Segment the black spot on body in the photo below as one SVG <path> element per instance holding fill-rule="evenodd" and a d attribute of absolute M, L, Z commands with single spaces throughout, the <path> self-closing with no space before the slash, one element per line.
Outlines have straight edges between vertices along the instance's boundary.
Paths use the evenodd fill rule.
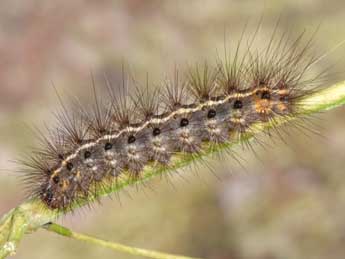
<path fill-rule="evenodd" d="M 183 127 L 187 126 L 189 123 L 188 119 L 184 118 L 182 118 L 180 122 L 180 126 Z"/>
<path fill-rule="evenodd" d="M 52 179 L 55 184 L 56 184 L 60 181 L 60 177 L 57 175 L 52 178 Z"/>
<path fill-rule="evenodd" d="M 113 145 L 111 144 L 113 143 L 107 142 L 104 147 L 105 150 L 109 150 L 112 149 Z"/>
<path fill-rule="evenodd" d="M 210 119 L 215 117 L 216 115 L 216 110 L 212 109 L 211 108 L 208 112 L 207 117 Z"/>
<path fill-rule="evenodd" d="M 66 166 L 69 171 L 71 171 L 72 170 L 74 166 L 73 163 L 69 162 L 68 162 Z"/>
<path fill-rule="evenodd" d="M 162 131 L 158 128 L 154 128 L 153 131 L 153 136 L 158 136 L 161 132 Z"/>
<path fill-rule="evenodd" d="M 132 135 L 128 137 L 128 144 L 134 143 L 136 140 L 135 136 Z"/>
<path fill-rule="evenodd" d="M 85 151 L 84 156 L 85 159 L 87 159 L 91 157 L 91 152 L 89 151 Z"/>
<path fill-rule="evenodd" d="M 233 105 L 233 108 L 236 109 L 241 109 L 243 106 L 243 102 L 240 100 L 236 100 Z"/>
<path fill-rule="evenodd" d="M 269 100 L 271 97 L 270 92 L 268 91 L 263 91 L 261 94 L 261 99 L 265 99 Z"/>

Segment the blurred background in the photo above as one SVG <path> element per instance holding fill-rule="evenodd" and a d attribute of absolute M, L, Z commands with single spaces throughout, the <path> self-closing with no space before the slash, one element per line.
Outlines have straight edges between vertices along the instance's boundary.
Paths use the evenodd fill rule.
<path fill-rule="evenodd" d="M 35 141 L 30 127 L 53 123 L 52 112 L 59 106 L 52 84 L 64 93 L 82 96 L 90 91 L 91 81 L 90 70 L 95 76 L 97 85 L 102 89 L 104 73 L 116 82 L 120 80 L 122 61 L 126 62 L 139 80 L 149 73 L 151 82 L 159 82 L 163 74 L 173 70 L 175 65 L 184 65 L 200 59 L 214 59 L 216 51 L 224 46 L 224 27 L 230 43 L 238 39 L 247 20 L 253 28 L 263 14 L 262 33 L 271 32 L 279 16 L 283 17 L 282 30 L 286 27 L 298 32 L 305 29 L 311 33 L 321 24 L 315 40 L 320 56 L 345 39 L 345 2 L 341 0 L 290 0 L 286 1 L 208 0 L 126 0 L 75 1 L 1 0 L 0 8 L 0 215 L 24 200 L 24 191 L 13 171 L 16 167 L 11 161 L 28 152 Z M 133 246 L 192 256 L 216 259 L 345 258 L 345 130 L 344 107 L 319 115 L 316 121 L 324 137 L 294 133 L 286 137 L 286 144 L 275 142 L 264 149 L 257 146 L 257 157 L 248 151 L 236 150 L 244 161 L 244 168 L 232 159 L 210 162 L 213 172 L 208 168 L 184 169 L 183 178 L 176 176 L 167 181 L 156 179 L 145 189 L 128 189 L 120 194 L 120 199 L 105 199 L 92 210 L 81 210 L 60 220 L 62 224 L 84 233 Z M 64 238 L 42 230 L 37 233 L 25 237 L 14 259 L 27 258 L 85 258 L 137 258 Z M 340 47 L 326 57 L 328 63 L 334 65 L 330 78 L 329 82 L 345 80 L 345 47 Z"/>

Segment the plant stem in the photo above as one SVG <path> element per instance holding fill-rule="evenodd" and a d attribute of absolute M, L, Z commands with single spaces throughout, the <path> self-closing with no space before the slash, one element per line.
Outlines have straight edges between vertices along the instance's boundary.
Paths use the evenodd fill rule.
<path fill-rule="evenodd" d="M 137 255 L 149 258 L 158 259 L 198 259 L 196 258 L 176 255 L 172 255 L 164 253 L 153 251 L 132 247 L 127 246 L 120 244 L 99 239 L 86 235 L 74 232 L 69 229 L 57 224 L 53 223 L 49 223 L 43 226 L 47 230 L 56 233 L 63 236 L 93 244 L 105 247 L 117 251 L 123 252 L 128 254 Z"/>
<path fill-rule="evenodd" d="M 54 221 L 64 213 L 48 209 L 39 199 L 32 199 L 26 201 L 3 216 L 0 220 L 0 259 L 4 258 L 15 253 L 17 247 L 24 234 L 35 231 L 47 223 Z M 233 142 L 216 146 L 205 143 L 203 147 L 204 152 L 199 155 L 176 155 L 172 160 L 171 170 L 178 169 L 211 155 L 222 152 L 225 149 L 232 148 L 242 142 L 251 140 L 255 135 L 297 118 L 278 118 L 273 124 L 270 122 L 262 123 L 258 123 L 253 126 L 251 131 L 238 140 Z M 326 111 L 345 104 L 345 81 L 324 89 L 299 101 L 299 105 L 302 109 L 305 115 Z M 118 179 L 117 183 L 102 189 L 94 195 L 89 197 L 87 201 L 79 201 L 75 203 L 74 208 L 75 209 L 102 197 L 117 192 L 130 185 L 141 183 L 154 177 L 171 172 L 164 167 L 151 166 L 147 166 L 142 173 L 142 177 L 135 180 L 126 178 Z M 105 246 L 114 246 L 114 244 L 88 237 L 88 241 Z M 120 245 L 116 244 L 118 250 L 129 252 L 130 251 L 146 251 L 144 250 L 133 249 Z M 151 257 L 154 258 L 170 258 L 168 257 Z"/>

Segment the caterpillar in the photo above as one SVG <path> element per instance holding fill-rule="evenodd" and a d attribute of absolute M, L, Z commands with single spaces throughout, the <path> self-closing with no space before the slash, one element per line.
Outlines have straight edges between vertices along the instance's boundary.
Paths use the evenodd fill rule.
<path fill-rule="evenodd" d="M 182 73 L 177 69 L 155 88 L 147 82 L 143 84 L 125 78 L 124 71 L 122 84 L 118 89 L 107 82 L 107 99 L 100 99 L 93 83 L 93 92 L 94 100 L 91 111 L 80 105 L 73 113 L 62 104 L 62 111 L 56 115 L 58 127 L 48 129 L 48 136 L 41 136 L 42 146 L 34 150 L 28 159 L 21 161 L 23 176 L 32 197 L 39 198 L 48 209 L 62 211 L 72 210 L 75 202 L 88 203 L 91 196 L 100 189 L 116 184 L 121 178 L 135 181 L 140 178 L 145 167 L 149 166 L 170 169 L 172 157 L 203 154 L 205 142 L 215 149 L 220 145 L 236 141 L 245 142 L 245 136 L 257 122 L 269 122 L 276 131 L 282 129 L 275 125 L 276 121 L 282 118 L 292 118 L 304 116 L 303 108 L 300 104 L 302 99 L 318 90 L 325 75 L 325 71 L 314 74 L 311 67 L 320 60 L 320 56 L 310 54 L 313 38 L 305 40 L 304 32 L 292 39 L 286 32 L 279 35 L 275 30 L 263 49 L 253 49 L 254 36 L 246 41 L 241 38 L 233 52 L 225 54 L 225 59 L 217 58 L 215 64 L 206 63 L 198 63 Z M 128 95 L 127 87 L 132 82 L 135 90 Z M 239 49 L 244 45 L 244 52 Z"/>

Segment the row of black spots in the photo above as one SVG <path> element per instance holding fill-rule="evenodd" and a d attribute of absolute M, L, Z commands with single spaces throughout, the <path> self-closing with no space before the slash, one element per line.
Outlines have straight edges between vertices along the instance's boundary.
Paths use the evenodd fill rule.
<path fill-rule="evenodd" d="M 156 156 L 163 157 L 166 163 L 166 157 L 170 157 L 170 153 L 175 152 L 197 153 L 200 151 L 201 141 L 210 140 L 210 134 L 205 121 L 210 121 L 215 119 L 217 115 L 217 111 L 214 109 L 204 109 L 196 112 L 176 115 L 176 116 L 158 127 L 157 125 L 151 125 L 156 136 L 152 140 L 156 147 L 155 150 L 163 150 Z M 218 131 L 219 124 L 217 120 L 216 125 L 208 127 L 213 131 L 218 133 L 213 136 L 215 142 L 223 142 L 226 138 L 226 131 L 225 122 L 222 122 L 221 130 Z M 222 110 L 218 115 L 222 116 Z"/>
<path fill-rule="evenodd" d="M 105 176 L 117 177 L 125 170 L 131 173 L 135 174 L 139 174 L 142 170 L 148 159 L 147 160 L 146 147 L 145 149 L 146 141 L 145 137 L 141 133 L 129 132 L 124 132 L 115 139 L 103 140 L 95 146 L 98 151 L 94 154 L 87 154 L 97 166 L 96 171 L 100 170 L 104 174 L 99 178 L 99 182 Z"/>
<path fill-rule="evenodd" d="M 154 150 L 161 150 L 159 156 L 167 157 L 172 152 L 186 152 L 188 153 L 199 152 L 201 143 L 203 141 L 207 141 L 222 142 L 226 141 L 227 130 L 224 116 L 228 115 L 230 111 L 225 111 L 220 105 L 212 108 L 206 108 L 196 112 L 176 115 L 175 117 L 162 125 L 151 125 L 152 131 L 155 135 L 151 142 L 154 143 Z"/>
<path fill-rule="evenodd" d="M 149 125 L 145 130 L 146 141 L 145 142 L 145 148 L 147 152 L 148 158 L 150 160 L 161 163 L 163 165 L 168 165 L 171 157 L 174 153 L 179 152 L 197 152 L 199 149 L 196 141 L 195 140 L 198 134 L 194 132 L 197 127 L 193 128 L 192 126 L 193 120 L 191 120 L 190 116 L 184 115 L 176 115 L 168 120 L 161 123 L 154 123 Z"/>
<path fill-rule="evenodd" d="M 211 119 L 217 116 L 217 112 L 211 109 L 207 111 L 202 111 L 195 113 L 186 115 L 182 115 L 173 120 L 173 127 L 171 123 L 164 123 L 166 128 L 167 127 L 171 129 L 164 131 L 157 127 L 154 127 L 151 133 L 151 129 L 147 129 L 148 132 L 143 135 L 156 137 L 165 133 L 168 133 L 177 136 L 169 136 L 169 139 L 175 139 L 180 146 L 173 148 L 177 151 L 190 152 L 195 152 L 199 151 L 195 148 L 200 141 L 201 137 L 200 129 L 204 129 L 200 122 L 206 119 Z M 134 161 L 128 158 L 128 153 L 124 153 L 120 159 L 128 159 L 123 164 L 136 174 L 140 172 L 147 159 L 145 155 L 140 154 L 138 157 L 139 160 Z M 139 145 L 141 141 L 144 148 L 139 152 L 147 151 L 148 141 L 144 141 L 133 134 L 129 133 L 122 137 L 122 145 L 117 144 L 117 151 L 125 150 L 123 147 L 133 145 L 136 141 Z M 113 149 L 114 144 L 106 141 L 105 143 L 98 145 L 104 152 Z M 66 164 L 66 169 L 71 172 L 75 166 L 79 167 L 79 172 L 84 171 L 79 164 L 75 161 Z M 93 152 L 86 150 L 84 153 L 84 159 L 87 160 L 91 155 L 95 156 L 95 154 L 101 154 L 101 152 L 93 151 Z M 237 100 L 232 103 L 233 108 L 239 109 L 243 109 L 243 104 L 241 105 L 237 102 L 240 100 Z M 82 184 L 92 180 L 81 178 L 80 183 Z M 185 142 L 186 138 L 188 141 L 190 136 L 195 138 L 192 142 Z M 107 171 L 97 167 L 97 172 Z M 104 161 L 104 158 L 98 156 L 98 161 Z M 218 112 L 218 116 L 222 114 L 222 112 Z M 95 163 L 99 166 L 99 162 Z M 130 151 L 131 152 L 128 148 L 126 152 Z M 81 189 L 87 189 L 86 187 Z M 93 175 L 89 173 L 88 175 Z"/>
<path fill-rule="evenodd" d="M 138 167 L 138 161 L 133 160 L 130 156 L 132 155 L 136 158 L 136 154 L 126 148 L 126 146 L 131 145 L 136 141 L 135 137 L 130 134 L 127 136 L 121 136 L 115 141 L 109 140 L 105 140 L 87 149 L 81 151 L 77 157 L 66 163 L 59 173 L 60 180 L 60 184 L 67 180 L 72 182 L 77 186 L 76 191 L 78 193 L 82 193 L 86 198 L 91 182 L 100 182 L 108 175 L 115 177 L 119 176 L 120 174 L 125 168 L 136 173 L 142 170 L 142 166 Z M 122 145 L 120 141 L 126 139 Z M 59 185 L 58 181 L 55 185 Z"/>
<path fill-rule="evenodd" d="M 84 156 L 79 160 L 83 160 L 83 165 L 77 158 L 67 163 L 64 170 L 70 174 L 69 180 L 73 180 L 79 187 L 80 191 L 87 192 L 88 186 L 91 181 L 100 181 L 103 179 L 105 172 L 111 171 L 112 159 L 117 155 L 116 164 L 120 163 L 135 175 L 139 173 L 147 162 L 149 158 L 150 151 L 150 147 L 147 136 L 154 137 L 161 136 L 167 133 L 171 135 L 166 139 L 175 140 L 174 143 L 163 143 L 165 151 L 170 148 L 171 144 L 176 144 L 172 150 L 193 153 L 198 151 L 202 136 L 202 131 L 206 128 L 200 123 L 206 119 L 213 119 L 216 115 L 216 111 L 211 109 L 208 111 L 199 111 L 192 114 L 182 115 L 172 121 L 172 123 L 165 123 L 164 127 L 170 130 L 166 130 L 156 127 L 152 129 L 147 128 L 145 132 L 141 132 L 137 135 L 129 132 L 117 139 L 114 143 L 105 141 L 92 150 L 85 150 L 81 156 Z M 164 160 L 168 160 L 169 152 L 163 152 Z M 223 114 L 220 111 L 219 115 Z"/>
<path fill-rule="evenodd" d="M 105 164 L 105 156 L 109 156 L 109 152 L 113 151 L 116 155 L 121 154 L 117 158 L 117 162 L 121 163 L 131 172 L 133 176 L 137 176 L 141 171 L 147 160 L 147 146 L 148 144 L 147 139 L 142 140 L 140 136 L 136 136 L 128 132 L 116 140 L 115 143 L 105 141 L 97 145 L 90 150 L 88 149 L 83 151 L 80 158 L 76 158 L 69 161 L 59 173 L 60 181 L 59 178 L 53 178 L 56 184 L 56 188 L 55 192 L 58 196 L 57 200 L 61 202 L 62 196 L 66 195 L 62 204 L 67 204 L 74 196 L 81 192 L 87 198 L 89 185 L 93 181 L 100 181 L 103 179 L 105 172 L 109 171 L 109 164 Z M 192 129 L 184 130 L 176 138 L 180 146 L 174 147 L 173 150 L 187 152 L 197 152 L 197 145 L 200 132 L 201 124 L 193 125 L 193 119 L 198 122 L 203 120 L 195 114 L 174 119 L 174 126 L 165 123 L 165 127 L 171 128 L 168 130 L 163 130 L 163 133 L 175 134 L 174 130 L 185 129 L 189 126 Z M 156 137 L 162 134 L 162 129 L 154 128 L 150 133 L 151 129 L 147 129 L 148 132 L 144 134 Z M 184 141 L 192 136 L 195 139 L 189 143 Z M 215 116 L 213 111 L 207 113 L 207 116 L 211 117 Z M 142 150 L 137 150 L 140 145 L 140 141 L 142 146 Z M 135 150 L 132 149 L 135 142 L 139 146 L 134 146 Z M 171 143 L 166 143 L 167 147 L 171 146 Z M 175 139 L 170 135 L 168 139 Z M 129 157 L 129 155 L 136 157 L 135 159 Z M 195 131 L 191 134 L 190 130 Z M 202 117 L 206 114 L 203 112 Z M 120 152 L 125 150 L 125 152 Z"/>

